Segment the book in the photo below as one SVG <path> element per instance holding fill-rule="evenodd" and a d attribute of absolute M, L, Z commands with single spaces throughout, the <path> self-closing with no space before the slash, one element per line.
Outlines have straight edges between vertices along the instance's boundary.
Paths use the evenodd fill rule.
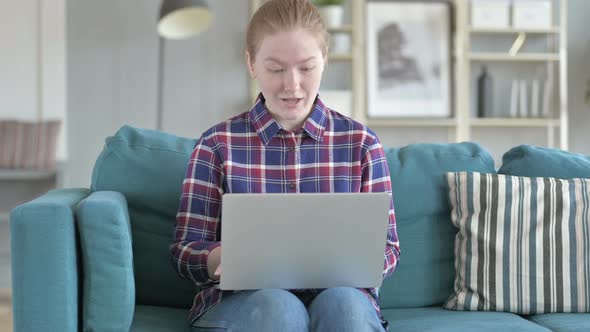
<path fill-rule="evenodd" d="M 528 102 L 527 87 L 527 83 L 525 79 L 519 81 L 519 116 L 525 118 L 523 117 L 527 117 L 528 109 Z"/>
<path fill-rule="evenodd" d="M 58 120 L 28 121 L 4 120 L 0 122 L 0 168 L 7 169 L 51 170 L 55 168 L 57 149 L 57 141 L 62 121 Z"/>
<path fill-rule="evenodd" d="M 537 118 L 540 116 L 539 103 L 539 80 L 537 79 L 533 79 L 531 83 L 531 101 L 530 116 L 533 117 Z"/>
<path fill-rule="evenodd" d="M 542 99 L 541 114 L 543 118 L 551 118 L 551 108 L 553 89 L 553 71 L 549 69 L 547 77 L 544 82 Z"/>
<path fill-rule="evenodd" d="M 510 111 L 509 116 L 512 118 L 516 118 L 518 115 L 518 90 L 519 92 L 518 85 L 518 80 L 514 79 L 513 78 L 511 87 L 510 106 Z"/>
<path fill-rule="evenodd" d="M 24 123 L 21 121 L 14 121 L 12 131 L 11 133 L 12 137 L 12 151 L 10 163 L 10 168 L 16 168 L 18 169 L 23 168 L 24 164 L 25 135 L 24 130 Z"/>
<path fill-rule="evenodd" d="M 38 164 L 38 168 L 44 169 L 46 170 L 51 169 L 55 169 L 56 165 L 57 143 L 61 126 L 61 121 L 57 120 L 53 120 L 44 122 L 43 139 L 42 149 L 39 155 L 40 157 Z"/>
<path fill-rule="evenodd" d="M 9 133 L 11 125 L 8 120 L 3 120 L 5 121 L 0 121 L 0 168 L 9 168 L 10 164 L 10 157 L 11 151 L 10 153 L 11 141 L 11 136 Z"/>

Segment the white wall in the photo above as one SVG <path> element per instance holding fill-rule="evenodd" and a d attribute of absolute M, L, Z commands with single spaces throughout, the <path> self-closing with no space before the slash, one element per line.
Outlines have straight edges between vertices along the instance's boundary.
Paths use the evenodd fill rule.
<path fill-rule="evenodd" d="M 41 87 L 43 87 L 42 104 L 43 102 L 43 117 L 49 119 L 62 119 L 62 124 L 57 153 L 57 159 L 61 161 L 67 160 L 67 133 L 68 123 L 66 114 L 67 110 L 66 105 L 66 37 L 65 0 L 54 0 L 50 1 L 42 1 L 41 14 L 42 12 L 42 32 L 41 37 L 43 66 Z"/>
<path fill-rule="evenodd" d="M 213 19 L 211 26 L 204 32 L 189 40 L 173 41 L 165 41 L 165 57 L 163 85 L 164 89 L 163 107 L 164 113 L 163 130 L 188 137 L 198 137 L 206 129 L 230 116 L 248 110 L 250 106 L 248 91 L 248 78 L 244 53 L 245 47 L 245 30 L 248 20 L 248 8 L 250 1 L 217 0 L 208 2 L 211 8 Z"/>
<path fill-rule="evenodd" d="M 113 135 L 122 125 L 127 124 L 145 128 L 156 128 L 156 108 L 157 38 L 155 30 L 159 0 L 124 0 L 69 0 L 67 4 L 67 52 L 68 112 L 70 139 L 67 144 L 70 154 L 63 186 L 89 187 L 92 169 L 107 136 Z"/>
<path fill-rule="evenodd" d="M 7 119 L 36 120 L 40 113 L 42 118 L 66 120 L 65 55 L 65 0 L 42 1 L 38 0 L 24 0 L 14 1 L 2 0 L 0 6 L 0 118 Z M 67 124 L 62 122 L 57 154 L 58 160 L 65 160 L 67 156 L 66 142 L 67 132 Z"/>
<path fill-rule="evenodd" d="M 89 186 L 93 164 L 102 149 L 105 137 L 112 135 L 124 124 L 145 128 L 156 128 L 158 50 L 157 21 L 160 0 L 69 0 L 67 9 L 68 29 L 68 112 L 71 137 L 68 145 L 71 157 L 68 163 L 68 170 L 64 182 L 66 186 Z M 179 41 L 166 41 L 164 45 L 163 92 L 163 130 L 187 137 L 198 137 L 205 129 L 231 115 L 246 110 L 249 103 L 247 73 L 244 63 L 244 29 L 246 25 L 249 1 L 220 0 L 209 2 L 213 15 L 213 21 L 208 30 L 192 39 Z"/>
<path fill-rule="evenodd" d="M 569 138 L 570 146 L 570 150 L 590 156 L 590 104 L 584 100 L 588 81 L 590 80 L 590 39 L 588 33 L 590 26 L 589 16 L 590 12 L 590 1 L 586 0 L 569 0 L 568 21 L 569 19 L 568 32 L 568 89 L 569 105 L 571 113 L 570 122 L 570 133 Z"/>
<path fill-rule="evenodd" d="M 35 118 L 37 113 L 37 74 L 38 66 L 37 51 L 38 37 L 37 0 L 24 0 L 22 1 L 4 1 L 0 3 L 0 13 L 3 13 L 0 22 L 0 41 L 2 48 L 0 55 L 0 71 L 2 75 L 0 82 L 0 93 L 1 99 L 0 116 L 12 118 Z"/>

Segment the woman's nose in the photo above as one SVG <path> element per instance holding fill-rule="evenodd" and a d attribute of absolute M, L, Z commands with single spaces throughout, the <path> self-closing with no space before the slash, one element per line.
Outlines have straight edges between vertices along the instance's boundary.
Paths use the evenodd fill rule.
<path fill-rule="evenodd" d="M 298 86 L 299 88 L 300 79 L 299 75 L 296 70 L 289 70 L 285 72 L 284 83 L 285 90 L 292 91 L 297 90 Z"/>

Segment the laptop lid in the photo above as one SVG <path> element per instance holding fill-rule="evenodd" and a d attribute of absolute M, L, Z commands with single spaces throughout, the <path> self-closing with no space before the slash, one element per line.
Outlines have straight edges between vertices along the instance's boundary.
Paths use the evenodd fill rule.
<path fill-rule="evenodd" d="M 224 290 L 233 290 L 275 288 L 286 289 L 327 288 L 341 286 L 364 288 L 381 286 L 386 244 L 390 195 L 386 193 L 299 193 L 295 194 L 226 194 L 222 196 L 221 262 L 222 272 L 219 287 Z"/>

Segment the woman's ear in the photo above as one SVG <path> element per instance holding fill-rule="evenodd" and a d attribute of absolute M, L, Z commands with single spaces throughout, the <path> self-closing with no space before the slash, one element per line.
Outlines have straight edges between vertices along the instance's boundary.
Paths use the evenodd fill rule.
<path fill-rule="evenodd" d="M 255 79 L 256 77 L 256 75 L 253 66 L 252 57 L 251 57 L 249 52 L 247 51 L 245 51 L 246 59 L 248 70 L 250 74 L 251 78 Z"/>

